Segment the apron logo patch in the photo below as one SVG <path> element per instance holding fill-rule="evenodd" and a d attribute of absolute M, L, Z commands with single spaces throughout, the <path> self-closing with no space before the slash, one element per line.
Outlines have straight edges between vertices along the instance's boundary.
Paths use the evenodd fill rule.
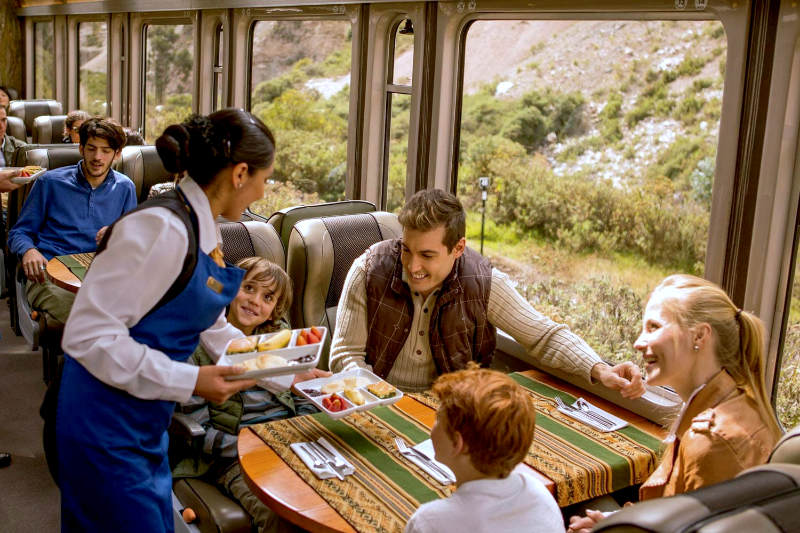
<path fill-rule="evenodd" d="M 222 283 L 215 279 L 213 276 L 209 276 L 207 280 L 206 284 L 210 289 L 219 294 L 221 293 L 224 287 Z"/>

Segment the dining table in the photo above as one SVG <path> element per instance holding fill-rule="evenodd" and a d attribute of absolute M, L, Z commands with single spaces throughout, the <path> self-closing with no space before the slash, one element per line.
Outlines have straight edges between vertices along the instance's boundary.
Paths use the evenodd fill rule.
<path fill-rule="evenodd" d="M 437 399 L 429 393 L 406 394 L 394 405 L 380 407 L 335 420 L 321 413 L 245 427 L 239 432 L 238 453 L 244 479 L 255 495 L 285 520 L 314 532 L 400 531 L 418 506 L 433 499 L 447 497 L 456 485 L 443 486 L 417 466 L 406 460 L 394 447 L 393 438 L 399 435 L 413 444 L 426 440 L 435 421 Z M 643 482 L 656 467 L 662 441 L 667 432 L 662 426 L 542 371 L 534 369 L 509 375 L 527 391 L 537 412 L 537 424 L 534 441 L 523 463 L 527 474 L 540 480 L 562 507 L 604 495 Z M 341 481 L 335 478 L 319 479 L 292 450 L 291 443 L 315 440 L 324 436 L 355 468 L 355 473 Z M 626 422 L 628 426 L 615 431 L 602 431 L 565 414 L 558 407 L 558 398 L 571 403 L 581 397 L 590 404 Z"/>
<path fill-rule="evenodd" d="M 90 264 L 95 254 L 93 253 L 81 253 L 77 254 L 55 256 L 49 260 L 46 266 L 46 273 L 49 280 L 57 286 L 71 292 L 76 293 L 80 287 Z"/>

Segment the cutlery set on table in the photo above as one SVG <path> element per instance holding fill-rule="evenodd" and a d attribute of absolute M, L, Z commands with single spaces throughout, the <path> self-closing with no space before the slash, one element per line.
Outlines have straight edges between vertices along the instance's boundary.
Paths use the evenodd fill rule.
<path fill-rule="evenodd" d="M 557 410 L 579 421 L 603 432 L 609 432 L 618 430 L 628 425 L 626 421 L 615 416 L 591 404 L 582 398 L 578 398 L 573 404 L 568 404 L 563 401 L 561 397 L 556 396 L 555 399 L 557 406 Z"/>

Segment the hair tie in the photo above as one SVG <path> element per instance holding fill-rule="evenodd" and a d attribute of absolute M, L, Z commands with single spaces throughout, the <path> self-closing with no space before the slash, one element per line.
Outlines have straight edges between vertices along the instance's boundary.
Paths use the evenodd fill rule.
<path fill-rule="evenodd" d="M 739 320 L 741 316 L 742 310 L 741 308 L 738 308 L 735 313 L 735 317 L 738 321 Z"/>

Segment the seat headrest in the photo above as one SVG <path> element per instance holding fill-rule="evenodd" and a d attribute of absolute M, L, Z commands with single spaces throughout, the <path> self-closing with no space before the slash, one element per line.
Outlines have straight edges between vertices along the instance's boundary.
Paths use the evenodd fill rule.
<path fill-rule="evenodd" d="M 7 119 L 7 134 L 12 136 L 23 142 L 27 142 L 27 138 L 26 129 L 23 121 L 20 117 L 8 116 Z"/>
<path fill-rule="evenodd" d="M 219 224 L 223 242 L 223 252 L 226 261 L 233 264 L 245 258 L 254 256 L 263 257 L 285 269 L 285 254 L 278 235 L 274 228 L 265 222 L 257 221 L 244 221 L 242 222 L 223 222 Z"/>
<path fill-rule="evenodd" d="M 44 115 L 61 115 L 63 111 L 60 103 L 56 100 L 42 99 L 34 100 L 15 100 L 9 103 L 8 116 L 15 116 L 20 118 L 24 121 L 27 135 L 32 136 L 34 118 Z"/>
<path fill-rule="evenodd" d="M 173 175 L 166 170 L 154 146 L 144 145 L 142 146 L 127 146 L 123 148 L 120 157 L 115 163 L 115 169 L 129 177 L 135 183 L 139 202 L 145 201 L 148 197 L 151 188 L 154 184 L 173 181 Z"/>
<path fill-rule="evenodd" d="M 800 465 L 800 425 L 798 425 L 784 435 L 775 446 L 768 460 L 769 463 L 787 463 Z"/>
<path fill-rule="evenodd" d="M 32 140 L 34 144 L 48 144 L 61 142 L 66 118 L 66 115 L 45 115 L 34 118 Z"/>
<path fill-rule="evenodd" d="M 53 169 L 73 165 L 82 159 L 80 152 L 77 145 L 72 144 L 70 145 L 64 145 L 54 148 L 37 148 L 26 152 L 26 161 L 23 165 L 37 165 L 49 169 Z"/>
<path fill-rule="evenodd" d="M 346 200 L 348 201 L 331 202 L 309 205 L 296 206 L 283 209 L 274 213 L 269 217 L 268 222 L 275 227 L 279 234 L 285 249 L 287 248 L 292 229 L 297 222 L 304 219 L 374 212 L 377 208 L 370 202 L 359 200 Z"/>

